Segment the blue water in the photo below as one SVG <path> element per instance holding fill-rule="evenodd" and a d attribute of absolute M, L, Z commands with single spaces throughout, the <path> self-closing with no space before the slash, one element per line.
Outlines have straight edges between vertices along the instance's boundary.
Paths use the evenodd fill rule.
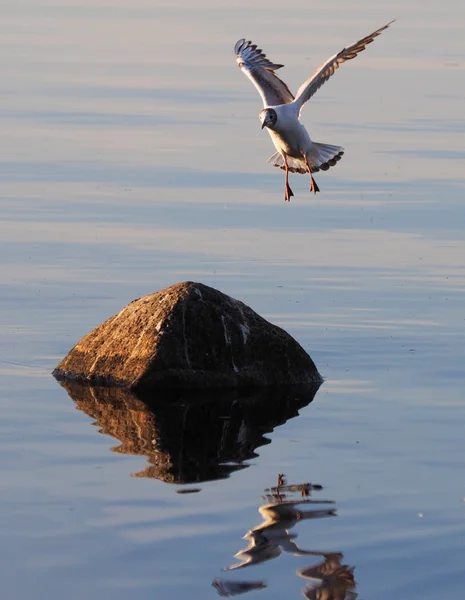
<path fill-rule="evenodd" d="M 464 531 L 464 311 L 465 269 L 463 147 L 463 5 L 457 1 L 385 5 L 334 3 L 332 10 L 302 2 L 223 5 L 202 0 L 194 6 L 184 0 L 163 8 L 143 1 L 52 6 L 38 0 L 2 7 L 0 174 L 2 178 L 0 238 L 1 370 L 0 474 L 1 578 L 4 596 L 11 599 L 138 598 L 217 598 L 213 580 L 265 582 L 266 588 L 247 593 L 268 598 L 298 597 L 311 582 L 296 572 L 320 564 L 344 565 L 346 598 L 461 598 L 465 581 L 462 542 Z M 149 407 L 128 396 L 70 395 L 49 374 L 79 338 L 134 299 L 182 280 L 198 280 L 240 299 L 294 336 L 311 355 L 325 379 L 311 403 L 261 397 L 238 411 L 227 396 L 171 406 L 160 396 Z M 343 66 L 304 110 L 304 121 L 317 140 L 346 146 L 347 153 L 336 168 L 316 176 L 322 194 L 309 196 L 307 178 L 291 177 L 295 196 L 289 205 L 283 201 L 284 175 L 264 162 L 274 149 L 257 119 L 261 105 L 256 91 L 235 66 L 232 49 L 237 39 L 250 35 L 272 59 L 289 65 L 280 73 L 294 90 L 324 58 L 396 16 L 399 20 L 352 63 Z M 279 473 L 295 488 L 272 500 L 280 508 L 288 500 L 332 500 L 335 517 L 277 521 L 273 558 L 238 570 L 223 571 L 249 543 L 241 537 L 264 522 L 257 509 L 271 502 L 267 490 L 277 485 Z M 306 499 L 298 486 L 307 482 L 323 485 Z M 289 551 L 288 540 L 315 554 L 295 556 Z M 329 505 L 303 503 L 294 510 L 327 510 Z M 334 575 L 323 582 L 335 594 L 342 584 Z"/>

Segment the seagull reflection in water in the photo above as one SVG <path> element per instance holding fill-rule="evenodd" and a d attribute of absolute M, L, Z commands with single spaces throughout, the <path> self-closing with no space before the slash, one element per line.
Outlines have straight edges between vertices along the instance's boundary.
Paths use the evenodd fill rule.
<path fill-rule="evenodd" d="M 215 579 L 212 583 L 212 585 L 217 591 L 220 596 L 225 597 L 229 597 L 239 595 L 253 590 L 262 589 L 267 587 L 266 583 L 262 581 L 250 582 L 240 582 L 230 581 L 222 579 Z"/>
<path fill-rule="evenodd" d="M 309 484 L 287 485 L 284 476 L 279 474 L 277 487 L 265 490 L 264 499 L 268 502 L 258 509 L 264 521 L 248 531 L 244 537 L 249 543 L 248 547 L 238 552 L 235 556 L 240 562 L 224 568 L 226 572 L 262 563 L 279 556 L 283 551 L 296 556 L 306 556 L 323 557 L 323 562 L 297 570 L 297 575 L 310 581 L 301 592 L 307 600 L 355 600 L 358 596 L 353 590 L 355 589 L 354 568 L 342 563 L 343 555 L 339 553 L 332 553 L 301 549 L 294 540 L 298 535 L 289 531 L 300 521 L 335 516 L 337 511 L 333 508 L 308 509 L 308 505 L 321 504 L 335 504 L 330 500 L 309 500 L 310 492 L 322 490 L 322 486 Z M 226 580 L 215 580 L 214 585 L 221 596 L 232 596 L 265 587 L 265 582 L 230 582 Z M 295 500 L 288 497 L 300 491 L 301 498 Z"/>
<path fill-rule="evenodd" d="M 309 600 L 355 600 L 358 594 L 351 590 L 355 589 L 354 568 L 344 564 L 341 565 L 343 556 L 341 553 L 321 553 L 324 561 L 316 565 L 303 568 L 297 571 L 297 575 L 303 578 L 312 581 L 302 591 L 303 596 Z"/>
<path fill-rule="evenodd" d="M 284 551 L 297 556 L 321 554 L 301 549 L 294 541 L 298 534 L 288 532 L 294 527 L 298 521 L 336 516 L 336 509 L 302 509 L 300 505 L 329 504 L 335 504 L 329 500 L 312 500 L 307 498 L 295 500 L 286 500 L 286 495 L 282 492 L 293 491 L 297 488 L 305 495 L 314 487 L 309 484 L 304 484 L 300 486 L 286 486 L 282 474 L 278 480 L 278 486 L 270 490 L 272 494 L 267 494 L 264 498 L 272 501 L 260 507 L 259 510 L 264 522 L 249 530 L 244 537 L 249 543 L 248 547 L 238 552 L 234 557 L 242 562 L 225 567 L 225 570 L 233 570 L 260 563 L 278 556 Z"/>

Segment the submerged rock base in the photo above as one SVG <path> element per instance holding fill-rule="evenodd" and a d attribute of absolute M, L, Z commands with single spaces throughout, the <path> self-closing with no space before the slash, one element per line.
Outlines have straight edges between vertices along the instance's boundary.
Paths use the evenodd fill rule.
<path fill-rule="evenodd" d="M 321 383 L 322 379 L 309 355 L 288 333 L 264 319 L 243 303 L 201 283 L 183 282 L 134 301 L 82 338 L 52 372 L 58 380 L 73 380 L 94 385 L 117 386 L 138 390 L 158 388 L 197 388 L 288 385 Z"/>

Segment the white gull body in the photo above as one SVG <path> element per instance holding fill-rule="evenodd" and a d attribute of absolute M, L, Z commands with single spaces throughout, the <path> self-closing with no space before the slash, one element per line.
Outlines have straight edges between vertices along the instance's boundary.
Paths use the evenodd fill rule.
<path fill-rule="evenodd" d="M 393 22 L 392 21 L 355 43 L 348 46 L 324 62 L 300 87 L 295 98 L 287 86 L 274 72 L 284 65 L 272 63 L 256 45 L 244 39 L 239 40 L 235 46 L 236 60 L 239 67 L 253 83 L 263 100 L 264 108 L 260 113 L 262 128 L 266 127 L 277 151 L 267 160 L 286 171 L 285 190 L 285 200 L 289 201 L 293 194 L 288 181 L 289 172 L 310 173 L 310 190 L 315 193 L 319 190 L 312 173 L 322 170 L 327 170 L 338 162 L 344 153 L 344 149 L 339 146 L 314 142 L 301 122 L 300 117 L 303 106 L 345 61 L 355 58 L 359 53 Z"/>

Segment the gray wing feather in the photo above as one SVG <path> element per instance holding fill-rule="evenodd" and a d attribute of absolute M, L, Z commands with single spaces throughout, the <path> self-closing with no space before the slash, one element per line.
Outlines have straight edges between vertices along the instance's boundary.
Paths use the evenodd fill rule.
<path fill-rule="evenodd" d="M 235 44 L 236 61 L 239 67 L 247 76 L 252 82 L 259 92 L 264 104 L 264 107 L 289 103 L 293 101 L 294 97 L 287 86 L 274 72 L 284 65 L 272 63 L 265 55 L 253 42 L 242 39 Z"/>
<path fill-rule="evenodd" d="M 310 99 L 327 80 L 334 74 L 341 64 L 356 57 L 361 52 L 378 36 L 394 22 L 394 20 L 353 44 L 345 48 L 330 58 L 319 67 L 314 73 L 299 89 L 296 96 L 295 103 L 298 110 L 301 111 L 303 104 Z"/>

